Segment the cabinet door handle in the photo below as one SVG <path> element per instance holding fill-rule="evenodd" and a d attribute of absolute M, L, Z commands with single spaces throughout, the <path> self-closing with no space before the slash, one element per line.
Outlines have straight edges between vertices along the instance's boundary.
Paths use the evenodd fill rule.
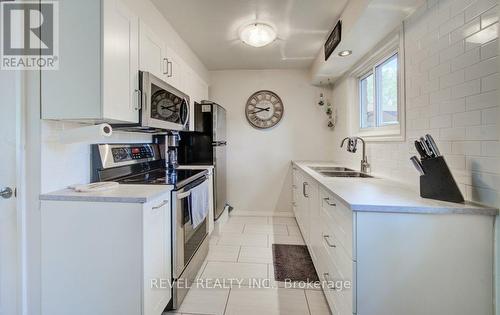
<path fill-rule="evenodd" d="M 336 290 L 334 282 L 331 279 L 330 281 L 330 276 L 329 273 L 323 273 L 323 275 L 327 283 L 326 284 L 327 288 L 332 290 Z M 334 285 L 332 286 L 330 286 L 330 282 Z"/>
<path fill-rule="evenodd" d="M 296 185 L 292 185 L 292 188 L 295 189 L 298 187 Z"/>
<path fill-rule="evenodd" d="M 306 188 L 308 185 L 308 183 L 307 182 L 303 182 L 303 193 L 304 197 L 308 198 L 309 196 L 306 192 Z"/>
<path fill-rule="evenodd" d="M 326 203 L 330 206 L 336 207 L 336 203 L 334 203 L 330 202 L 330 198 L 326 197 L 328 198 L 323 198 Z"/>
<path fill-rule="evenodd" d="M 163 58 L 162 66 L 163 70 L 163 74 L 169 75 L 168 74 L 168 58 Z"/>
<path fill-rule="evenodd" d="M 173 66 L 172 62 L 167 59 L 167 77 L 172 77 L 173 75 Z"/>
<path fill-rule="evenodd" d="M 164 200 L 163 202 L 156 206 L 152 207 L 152 210 L 156 210 L 159 209 L 168 204 L 169 201 L 168 200 Z"/>
<path fill-rule="evenodd" d="M 323 237 L 328 246 L 332 248 L 336 248 L 336 245 L 331 243 L 330 244 L 329 238 L 330 240 L 330 235 L 323 235 Z"/>
<path fill-rule="evenodd" d="M 134 110 L 138 111 L 139 110 L 141 109 L 142 105 L 142 98 L 141 91 L 137 89 L 135 89 L 134 92 L 136 97 L 135 98 L 135 104 Z"/>

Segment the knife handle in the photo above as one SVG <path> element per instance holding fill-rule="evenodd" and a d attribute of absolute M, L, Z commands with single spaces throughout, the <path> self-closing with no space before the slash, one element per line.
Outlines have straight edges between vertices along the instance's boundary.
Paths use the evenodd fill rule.
<path fill-rule="evenodd" d="M 425 175 L 425 171 L 424 171 L 422 163 L 419 160 L 416 156 L 412 156 L 410 159 L 414 166 L 420 174 L 421 175 Z"/>
<path fill-rule="evenodd" d="M 417 140 L 415 140 L 415 147 L 417 151 L 420 155 L 422 159 L 426 159 L 429 158 L 429 157 L 426 152 L 424 148 L 423 147 L 421 142 Z"/>

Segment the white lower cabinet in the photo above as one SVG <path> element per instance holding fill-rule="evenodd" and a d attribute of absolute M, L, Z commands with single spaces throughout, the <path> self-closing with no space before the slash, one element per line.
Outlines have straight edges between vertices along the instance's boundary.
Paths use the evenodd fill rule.
<path fill-rule="evenodd" d="M 171 224 L 170 192 L 148 203 L 87 202 L 79 201 L 41 201 L 41 253 L 42 315 L 82 314 L 160 315 L 171 299 L 173 295 L 168 283 L 171 279 Z"/>
<path fill-rule="evenodd" d="M 362 212 L 354 212 L 333 193 L 294 164 L 292 185 L 293 207 L 298 224 L 309 250 L 319 277 L 323 284 L 323 290 L 333 315 L 383 315 L 394 314 L 417 315 L 470 314 L 493 315 L 493 217 L 481 215 Z"/>

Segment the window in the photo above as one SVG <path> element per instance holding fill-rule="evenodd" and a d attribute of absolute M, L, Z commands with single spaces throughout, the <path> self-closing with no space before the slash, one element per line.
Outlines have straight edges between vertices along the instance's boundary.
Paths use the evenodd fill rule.
<path fill-rule="evenodd" d="M 399 92 L 398 53 L 395 53 L 378 63 L 367 73 L 359 79 L 360 121 L 360 129 L 363 130 L 399 125 L 400 119 Z"/>

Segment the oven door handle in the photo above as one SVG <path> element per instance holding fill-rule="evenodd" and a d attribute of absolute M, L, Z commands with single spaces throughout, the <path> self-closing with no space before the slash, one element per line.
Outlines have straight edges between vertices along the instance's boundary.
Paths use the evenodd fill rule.
<path fill-rule="evenodd" d="M 177 199 L 179 200 L 189 197 L 191 195 L 191 191 L 187 191 L 187 192 L 177 194 Z"/>

